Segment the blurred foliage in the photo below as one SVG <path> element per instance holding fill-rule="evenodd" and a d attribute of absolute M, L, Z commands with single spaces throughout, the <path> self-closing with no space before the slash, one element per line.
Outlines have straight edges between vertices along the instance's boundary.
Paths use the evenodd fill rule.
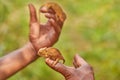
<path fill-rule="evenodd" d="M 0 0 L 0 55 L 1 57 L 10 52 L 16 49 L 21 47 L 28 41 L 29 25 L 29 13 L 28 6 L 26 6 L 30 3 L 33 3 L 38 11 L 40 5 L 46 2 L 47 1 L 54 1 L 60 4 L 65 11 L 67 15 L 67 19 L 65 23 L 60 37 L 58 42 L 53 47 L 57 47 L 63 54 L 66 60 L 66 65 L 71 66 L 72 66 L 72 61 L 75 54 L 75 53 L 79 53 L 87 62 L 93 66 L 96 80 L 120 80 L 120 49 L 120 16 L 119 18 L 120 12 L 120 0 L 10 0 Z M 7 80 L 58 80 L 62 80 L 65 78 L 51 69 L 45 64 L 43 59 L 41 58 L 31 64 Z"/>

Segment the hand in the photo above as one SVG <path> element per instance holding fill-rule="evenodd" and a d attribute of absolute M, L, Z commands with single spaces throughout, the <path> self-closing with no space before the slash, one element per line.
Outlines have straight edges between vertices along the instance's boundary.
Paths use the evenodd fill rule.
<path fill-rule="evenodd" d="M 66 80 L 94 80 L 94 73 L 91 66 L 78 55 L 75 55 L 73 63 L 74 65 L 74 67 L 69 67 L 64 65 L 60 63 L 55 64 L 57 65 L 53 65 L 51 64 L 55 61 L 53 61 L 48 58 L 46 60 L 47 65 L 56 71 L 60 73 L 64 76 Z"/>
<path fill-rule="evenodd" d="M 55 42 L 57 42 L 63 25 L 63 22 L 59 21 L 56 20 L 58 19 L 56 19 L 54 11 L 50 10 L 52 11 L 45 11 L 44 9 L 39 11 L 41 11 L 41 12 L 45 14 L 45 17 L 49 20 L 45 23 L 47 24 L 40 24 L 37 18 L 35 7 L 31 4 L 29 4 L 30 16 L 30 28 L 29 39 L 36 51 L 40 50 L 39 49 L 39 48 L 44 47 L 48 47 L 52 46 Z"/>

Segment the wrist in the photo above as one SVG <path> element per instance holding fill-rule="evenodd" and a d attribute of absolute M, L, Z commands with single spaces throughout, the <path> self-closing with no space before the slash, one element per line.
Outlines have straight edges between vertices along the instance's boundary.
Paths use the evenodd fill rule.
<path fill-rule="evenodd" d="M 40 56 L 37 55 L 37 51 L 34 49 L 33 45 L 29 42 L 25 45 L 27 49 L 27 53 L 31 55 L 27 55 L 30 57 L 34 59 L 36 59 Z"/>

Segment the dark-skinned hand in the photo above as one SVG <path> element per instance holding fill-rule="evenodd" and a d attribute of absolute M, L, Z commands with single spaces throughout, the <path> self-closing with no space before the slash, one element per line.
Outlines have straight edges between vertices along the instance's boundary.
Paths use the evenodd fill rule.
<path fill-rule="evenodd" d="M 74 63 L 74 67 L 70 67 L 66 66 L 61 63 L 57 63 L 56 65 L 52 65 L 54 61 L 48 58 L 46 60 L 46 64 L 54 70 L 60 73 L 64 76 L 66 80 L 94 80 L 94 73 L 92 67 L 82 58 L 77 54 L 76 54 L 74 58 L 73 65 Z"/>
<path fill-rule="evenodd" d="M 55 16 L 55 12 L 52 10 L 46 11 L 44 8 L 39 10 L 40 12 L 45 14 L 45 17 L 49 20 L 44 24 L 40 23 L 38 20 L 35 7 L 31 4 L 29 4 L 30 18 L 30 28 L 29 39 L 36 51 L 37 51 L 42 47 L 49 47 L 51 46 L 58 41 L 59 36 L 64 22 L 59 21 L 61 20 L 58 21 Z"/>

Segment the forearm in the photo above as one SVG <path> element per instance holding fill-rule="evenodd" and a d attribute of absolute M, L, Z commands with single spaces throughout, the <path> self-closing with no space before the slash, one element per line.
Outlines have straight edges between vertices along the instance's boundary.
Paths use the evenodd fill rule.
<path fill-rule="evenodd" d="M 29 43 L 27 44 L 22 48 L 10 53 L 7 55 L 1 58 L 0 59 L 0 80 L 3 80 L 11 76 L 16 73 L 16 72 L 20 70 L 29 64 L 33 61 L 37 59 L 39 57 L 35 54 L 37 53 L 33 50 L 35 49 L 31 47 L 33 46 Z"/>

